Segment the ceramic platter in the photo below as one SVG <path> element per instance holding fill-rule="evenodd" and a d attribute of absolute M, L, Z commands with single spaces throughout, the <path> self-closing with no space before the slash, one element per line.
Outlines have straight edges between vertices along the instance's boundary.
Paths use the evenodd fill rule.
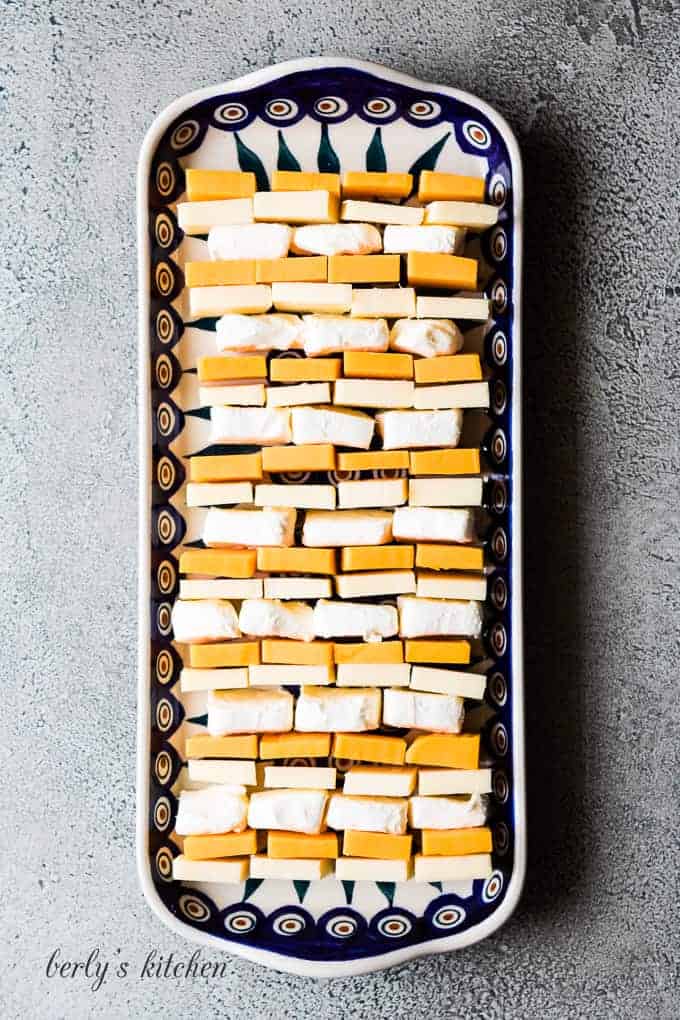
<path fill-rule="evenodd" d="M 154 911 L 176 932 L 213 949 L 222 949 L 280 970 L 317 977 L 359 974 L 401 963 L 420 955 L 464 947 L 490 934 L 507 920 L 518 900 L 524 876 L 526 852 L 523 709 L 521 514 L 521 378 L 520 287 L 522 192 L 521 167 L 516 141 L 505 122 L 485 103 L 456 89 L 425 83 L 376 65 L 354 60 L 313 58 L 280 64 L 180 98 L 157 117 L 144 142 L 139 163 L 138 206 L 140 269 L 140 536 L 138 798 L 138 867 L 143 890 Z M 203 413 L 190 399 L 197 389 L 187 369 L 203 323 L 190 325 L 183 298 L 182 246 L 185 242 L 173 211 L 184 190 L 185 168 L 240 169 L 255 172 L 259 191 L 268 189 L 272 170 L 381 170 L 417 173 L 427 169 L 485 177 L 488 201 L 499 205 L 499 225 L 481 236 L 479 255 L 492 314 L 486 323 L 465 329 L 465 351 L 480 352 L 491 387 L 491 407 L 477 437 L 484 455 L 487 500 L 486 557 L 489 579 L 485 635 L 486 698 L 476 713 L 482 736 L 483 760 L 492 767 L 493 874 L 483 881 L 450 883 L 247 880 L 235 885 L 173 882 L 172 861 L 180 850 L 172 839 L 178 792 L 182 782 L 184 740 L 205 725 L 178 686 L 181 661 L 171 639 L 170 611 L 179 583 L 177 549 L 192 538 L 182 497 L 186 460 Z"/>

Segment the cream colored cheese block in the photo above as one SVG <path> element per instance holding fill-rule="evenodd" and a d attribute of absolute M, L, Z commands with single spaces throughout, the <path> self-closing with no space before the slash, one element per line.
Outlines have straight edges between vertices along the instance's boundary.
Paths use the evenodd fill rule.
<path fill-rule="evenodd" d="M 483 575 L 476 575 L 472 573 L 456 573 L 450 574 L 435 572 L 431 573 L 419 572 L 417 578 L 416 593 L 418 597 L 474 600 L 482 602 L 486 599 L 487 591 L 487 578 Z"/>
<path fill-rule="evenodd" d="M 210 229 L 208 243 L 209 252 L 211 260 L 237 260 L 267 258 L 279 258 L 287 256 L 293 235 L 293 229 L 288 225 L 257 223 L 251 223 L 245 226 L 220 225 Z"/>
<path fill-rule="evenodd" d="M 418 296 L 416 302 L 416 317 L 421 318 L 448 318 L 456 320 L 485 322 L 489 317 L 490 311 L 490 301 L 485 298 L 459 297 Z"/>
<path fill-rule="evenodd" d="M 474 854 L 459 856 L 427 856 L 416 854 L 414 858 L 414 877 L 416 882 L 432 882 L 439 881 L 443 882 L 482 879 L 489 877 L 493 871 L 491 854 Z"/>
<path fill-rule="evenodd" d="M 374 419 L 368 415 L 357 412 L 342 410 L 330 407 L 293 407 L 290 412 L 292 427 L 292 440 L 295 445 L 304 445 L 329 444 L 346 446 L 351 448 L 368 449 L 372 441 L 375 425 Z"/>
<path fill-rule="evenodd" d="M 406 833 L 408 810 L 408 801 L 398 798 L 354 797 L 339 793 L 330 795 L 327 816 L 327 824 L 331 829 L 382 832 L 400 835 Z"/>
<path fill-rule="evenodd" d="M 180 675 L 180 688 L 181 692 L 220 690 L 241 689 L 248 686 L 248 668 L 198 669 L 184 666 Z"/>
<path fill-rule="evenodd" d="M 341 664 L 336 667 L 336 687 L 408 687 L 411 668 L 409 664 L 402 663 L 386 664 L 365 664 L 356 663 L 345 665 Z"/>
<path fill-rule="evenodd" d="M 333 666 L 327 664 L 317 665 L 292 665 L 275 664 L 271 665 L 253 665 L 248 667 L 248 682 L 251 687 L 266 687 L 283 685 L 290 686 L 294 685 L 327 686 L 334 682 L 335 676 Z"/>
<path fill-rule="evenodd" d="M 415 386 L 411 380 L 378 379 L 342 379 L 334 382 L 333 404 L 340 405 L 373 408 L 408 408 L 413 407 Z"/>
<path fill-rule="evenodd" d="M 448 795 L 481 794 L 491 793 L 492 787 L 492 769 L 436 769 L 420 768 L 418 772 L 418 792 L 419 796 L 430 795 Z"/>
<path fill-rule="evenodd" d="M 173 605 L 171 619 L 174 639 L 179 642 L 211 642 L 240 636 L 236 611 L 231 603 L 225 600 L 184 601 L 177 599 Z"/>
<path fill-rule="evenodd" d="M 413 796 L 409 802 L 409 820 L 413 828 L 445 829 L 477 827 L 485 825 L 488 813 L 487 798 L 473 793 L 468 797 L 433 797 Z"/>
<path fill-rule="evenodd" d="M 288 507 L 307 509 L 334 509 L 336 504 L 336 491 L 334 485 L 312 484 L 297 485 L 275 484 L 258 484 L 255 488 L 255 506 Z"/>
<path fill-rule="evenodd" d="M 310 511 L 305 514 L 301 543 L 305 546 L 331 547 L 360 545 L 365 546 L 379 546 L 390 542 L 392 537 L 392 512 L 380 511 Z"/>
<path fill-rule="evenodd" d="M 454 355 L 463 348 L 463 335 L 455 323 L 447 319 L 400 319 L 394 323 L 390 332 L 390 348 L 394 350 L 409 353 L 427 358 Z"/>
<path fill-rule="evenodd" d="M 367 642 L 379 641 L 385 638 L 394 636 L 399 628 L 397 611 L 393 606 L 376 604 L 341 602 L 319 600 L 314 607 L 314 629 L 318 637 L 358 637 Z"/>
<path fill-rule="evenodd" d="M 353 881 L 377 881 L 404 882 L 411 878 L 413 871 L 413 866 L 411 860 L 385 860 L 365 858 L 339 857 L 335 862 L 335 876 L 338 880 Z"/>
<path fill-rule="evenodd" d="M 461 250 L 465 239 L 465 231 L 459 228 L 446 226 L 386 226 L 383 236 L 383 248 L 386 253 L 407 254 L 412 251 L 441 254 L 455 254 Z"/>
<path fill-rule="evenodd" d="M 463 699 L 459 697 L 408 690 L 387 690 L 384 692 L 382 721 L 383 725 L 427 730 L 446 733 L 461 733 L 465 713 Z"/>
<path fill-rule="evenodd" d="M 411 674 L 410 687 L 415 690 L 457 696 L 463 698 L 480 700 L 484 697 L 486 686 L 486 677 L 482 674 L 433 667 L 413 665 Z"/>
<path fill-rule="evenodd" d="M 413 571 L 386 570 L 388 571 L 361 572 L 338 575 L 335 580 L 336 592 L 340 598 L 356 598 L 397 594 L 416 593 L 416 581 Z"/>
<path fill-rule="evenodd" d="M 416 768 L 408 768 L 385 766 L 352 766 L 344 775 L 343 792 L 348 795 L 391 797 L 409 797 L 415 791 L 417 772 Z"/>
<path fill-rule="evenodd" d="M 228 785 L 256 786 L 258 782 L 258 770 L 255 761 L 223 761 L 194 759 L 187 762 L 188 777 L 190 781 L 200 783 L 214 783 Z"/>
<path fill-rule="evenodd" d="M 392 530 L 395 538 L 427 542 L 465 543 L 473 541 L 475 537 L 474 516 L 469 509 L 446 508 L 403 507 L 395 510 L 393 516 Z"/>
<path fill-rule="evenodd" d="M 397 506 L 406 502 L 407 496 L 408 483 L 406 479 L 396 479 L 347 481 L 338 483 L 337 488 L 339 506 L 346 508 L 373 508 Z"/>
<path fill-rule="evenodd" d="M 325 190 L 312 190 L 308 191 L 274 192 L 257 192 L 253 197 L 253 214 L 256 221 L 262 221 L 297 224 L 302 223 L 331 223 L 337 221 L 339 203 L 337 195 Z"/>
<path fill-rule="evenodd" d="M 215 227 L 246 224 L 253 223 L 253 203 L 251 197 L 225 200 L 192 202 L 181 202 L 177 204 L 177 219 L 179 227 L 187 235 L 207 234 Z M 244 252 L 239 258 L 249 258 Z"/>
<path fill-rule="evenodd" d="M 238 832 L 246 828 L 246 817 L 248 802 L 243 785 L 211 785 L 201 789 L 180 791 L 175 827 L 175 831 L 180 835 L 208 834 L 215 833 Z"/>
<path fill-rule="evenodd" d="M 378 430 L 382 437 L 384 449 L 420 448 L 446 446 L 456 447 L 460 440 L 463 418 L 462 412 L 456 409 L 431 411 L 387 411 L 376 415 Z"/>
<path fill-rule="evenodd" d="M 324 817 L 329 795 L 325 791 L 290 789 L 278 789 L 259 792 L 251 794 L 248 809 L 248 826 L 252 828 L 282 830 L 297 832 L 318 833 L 325 827 Z"/>
<path fill-rule="evenodd" d="M 351 317 L 378 318 L 389 318 L 412 317 L 416 315 L 416 298 L 415 291 L 412 287 L 374 288 L 354 289 L 351 298 Z"/>
<path fill-rule="evenodd" d="M 266 393 L 266 400 L 267 406 L 276 407 L 282 407 L 309 404 L 327 404 L 331 402 L 331 395 L 330 384 L 326 382 L 318 382 L 314 383 L 301 383 L 296 385 L 286 386 L 268 387 Z"/>
<path fill-rule="evenodd" d="M 217 385 L 199 386 L 199 402 L 202 407 L 223 406 L 263 406 L 265 402 L 265 389 L 264 384 L 258 383 L 248 384 Z"/>
<path fill-rule="evenodd" d="M 398 601 L 400 628 L 400 636 L 408 638 L 447 636 L 479 637 L 482 631 L 483 619 L 481 604 L 474 601 L 460 601 L 437 599 L 426 599 L 409 596 L 399 596 Z"/>
<path fill-rule="evenodd" d="M 362 255 L 382 251 L 382 238 L 378 229 L 373 225 L 364 223 L 339 223 L 331 225 L 313 225 L 298 227 L 294 232 L 292 242 L 292 250 L 299 254 L 315 254 L 331 256 L 339 254 L 353 254 Z"/>
<path fill-rule="evenodd" d="M 363 688 L 344 690 L 311 686 L 302 688 L 297 700 L 295 710 L 295 730 L 301 732 L 338 732 L 355 733 L 376 729 L 380 723 L 381 701 L 381 691 L 377 689 Z"/>
<path fill-rule="evenodd" d="M 477 229 L 485 229 L 496 224 L 498 220 L 498 206 L 482 203 L 455 201 L 433 201 L 425 207 L 424 221 L 428 224 L 442 224 Z"/>
<path fill-rule="evenodd" d="M 331 579 L 327 577 L 269 577 L 264 579 L 264 597 L 268 599 L 289 599 L 304 600 L 330 597 L 332 593 Z"/>
<path fill-rule="evenodd" d="M 195 319 L 206 317 L 221 316 L 227 313 L 244 313 L 253 314 L 267 312 L 272 304 L 272 291 L 268 285 L 253 284 L 251 285 L 242 285 L 189 288 L 189 312 L 191 317 Z"/>
<path fill-rule="evenodd" d="M 418 478 L 409 480 L 409 488 L 408 499 L 409 505 L 419 507 L 439 507 L 482 506 L 483 500 L 483 481 L 480 477 L 460 478 L 441 477 L 443 478 Z"/>
<path fill-rule="evenodd" d="M 259 315 L 229 314 L 221 316 L 216 325 L 216 342 L 218 350 L 225 352 L 266 352 L 274 350 L 287 350 L 302 347 L 301 332 L 302 322 L 299 316 L 292 314 L 270 313 Z"/>
<path fill-rule="evenodd" d="M 382 319 L 370 319 L 364 320 L 343 316 L 320 316 L 308 315 L 304 317 L 301 332 L 305 353 L 309 357 L 349 351 L 374 352 L 386 352 L 389 342 L 389 333 L 386 321 Z"/>
<path fill-rule="evenodd" d="M 248 877 L 249 873 L 250 862 L 248 857 L 239 857 L 217 860 L 190 860 L 183 855 L 179 855 L 173 859 L 172 868 L 173 879 L 177 881 L 190 881 L 210 883 L 230 884 L 241 883 Z"/>
<path fill-rule="evenodd" d="M 290 424 L 290 412 L 285 409 L 250 407 L 212 407 L 211 412 L 211 442 L 232 445 L 253 444 L 264 445 L 281 445 L 289 442 L 291 437 Z"/>
<path fill-rule="evenodd" d="M 188 483 L 186 487 L 186 506 L 191 507 L 204 507 L 253 502 L 253 488 L 251 482 L 238 482 L 230 483 Z"/>
<path fill-rule="evenodd" d="M 386 224 L 417 225 L 422 223 L 424 218 L 424 209 L 420 207 L 349 199 L 342 202 L 340 213 L 341 220 L 346 221 Z"/>
<path fill-rule="evenodd" d="M 273 858 L 263 855 L 253 855 L 250 859 L 250 877 L 262 879 L 276 879 L 292 881 L 318 881 L 333 873 L 333 860 L 329 859 L 299 858 Z"/>
<path fill-rule="evenodd" d="M 247 734 L 277 732 L 284 732 L 292 729 L 294 697 L 285 690 L 274 688 L 251 690 L 212 691 L 208 693 L 207 708 L 208 720 L 207 725 L 208 733 L 212 736 L 221 736 L 240 733 Z"/>
<path fill-rule="evenodd" d="M 246 509 L 210 509 L 206 516 L 203 528 L 203 540 L 206 546 L 212 547 L 227 546 L 292 546 L 294 542 L 294 532 L 296 520 L 296 512 L 292 509 L 278 509 L 271 508 L 262 510 Z"/>
<path fill-rule="evenodd" d="M 336 314 L 349 311 L 352 305 L 352 286 L 348 284 L 314 283 L 275 283 L 271 285 L 273 303 L 276 308 L 283 311 Z"/>
<path fill-rule="evenodd" d="M 336 769 L 332 767 L 294 766 L 265 766 L 264 773 L 264 784 L 266 788 L 313 789 L 334 790 L 336 785 Z"/>
<path fill-rule="evenodd" d="M 260 637 L 276 637 L 304 641 L 312 641 L 315 635 L 314 630 L 313 609 L 305 603 L 299 602 L 262 599 L 260 600 L 243 600 L 239 615 L 239 626 L 244 634 Z"/>
<path fill-rule="evenodd" d="M 472 382 L 466 383 L 435 386 L 415 386 L 413 406 L 417 409 L 464 408 L 488 408 L 490 400 L 488 382 Z"/>

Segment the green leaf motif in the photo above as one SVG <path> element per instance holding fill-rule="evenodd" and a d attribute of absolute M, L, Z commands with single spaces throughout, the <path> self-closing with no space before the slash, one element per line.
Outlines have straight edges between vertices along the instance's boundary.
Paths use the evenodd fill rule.
<path fill-rule="evenodd" d="M 243 143 L 237 131 L 234 134 L 236 144 L 239 166 L 242 171 L 255 173 L 258 191 L 264 191 L 269 190 L 269 182 L 267 174 L 261 161 L 257 154 Z"/>
<path fill-rule="evenodd" d="M 189 718 L 187 721 L 194 724 L 202 726 L 207 726 L 208 717 L 206 713 L 203 715 Z"/>
<path fill-rule="evenodd" d="M 387 899 L 390 906 L 392 906 L 396 888 L 396 884 L 391 882 L 376 882 L 376 884 L 379 889 Z"/>
<path fill-rule="evenodd" d="M 344 889 L 347 904 L 350 905 L 352 901 L 355 884 L 355 882 L 350 880 L 342 880 L 342 884 Z"/>
<path fill-rule="evenodd" d="M 441 894 L 443 890 L 442 883 L 440 882 L 432 882 L 428 884 L 430 884 L 436 888 Z"/>
<path fill-rule="evenodd" d="M 449 131 L 417 159 L 411 166 L 408 172 L 414 175 L 416 187 L 420 173 L 424 170 L 434 170 L 438 158 L 446 142 L 452 133 Z"/>
<path fill-rule="evenodd" d="M 328 125 L 323 124 L 321 128 L 321 134 L 317 159 L 318 170 L 321 172 L 340 173 L 340 162 L 338 157 L 330 142 L 328 129 Z"/>
<path fill-rule="evenodd" d="M 381 128 L 377 127 L 373 135 L 372 139 L 366 152 L 366 170 L 370 172 L 385 172 L 387 168 L 386 158 L 381 136 Z"/>
<path fill-rule="evenodd" d="M 185 322 L 185 326 L 207 331 L 216 332 L 217 317 L 205 317 Z"/>
<path fill-rule="evenodd" d="M 246 900 L 257 890 L 262 883 L 264 879 L 250 878 L 245 880 L 243 899 Z"/>
<path fill-rule="evenodd" d="M 308 881 L 294 880 L 293 883 L 300 902 L 301 904 L 303 902 L 306 894 L 311 883 Z"/>
<path fill-rule="evenodd" d="M 282 131 L 278 129 L 278 148 L 277 169 L 281 171 L 301 171 L 301 166 L 289 148 L 286 142 Z"/>

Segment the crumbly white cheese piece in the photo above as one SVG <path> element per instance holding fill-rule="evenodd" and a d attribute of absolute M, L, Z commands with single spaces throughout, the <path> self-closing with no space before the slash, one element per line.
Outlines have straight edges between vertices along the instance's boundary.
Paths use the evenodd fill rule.
<path fill-rule="evenodd" d="M 427 599 L 410 596 L 399 596 L 398 602 L 401 636 L 408 638 L 442 636 L 460 636 L 479 637 L 482 630 L 483 618 L 480 603 L 472 601 L 461 601 L 438 599 Z"/>
<path fill-rule="evenodd" d="M 408 495 L 408 484 L 406 479 L 402 478 L 381 480 L 365 479 L 354 481 L 339 482 L 337 487 L 339 507 L 356 508 L 374 508 L 394 506 L 405 503 Z"/>
<path fill-rule="evenodd" d="M 226 482 L 224 483 L 188 483 L 186 487 L 186 507 L 204 507 L 253 502 L 253 489 L 251 482 Z"/>
<path fill-rule="evenodd" d="M 341 690 L 331 687 L 303 687 L 297 700 L 295 712 L 295 730 L 302 732 L 362 732 L 375 729 L 380 725 L 381 693 L 380 689 L 363 689 Z"/>
<path fill-rule="evenodd" d="M 414 666 L 411 673 L 410 686 L 414 690 L 458 696 L 462 698 L 475 699 L 479 700 L 483 698 L 486 688 L 486 675 L 456 670 L 422 666 Z"/>
<path fill-rule="evenodd" d="M 403 226 L 385 226 L 383 238 L 383 245 L 385 253 L 394 253 L 405 254 L 412 251 L 442 254 L 453 254 L 459 252 L 464 241 L 465 231 L 459 228 L 447 226 Z"/>
<path fill-rule="evenodd" d="M 220 785 L 212 785 L 203 789 L 193 790 L 183 790 L 180 794 L 175 826 L 175 831 L 181 835 L 207 834 L 243 831 L 246 827 L 247 799 L 244 786 Z"/>
<path fill-rule="evenodd" d="M 413 382 L 409 380 L 380 379 L 355 379 L 341 379 L 334 383 L 333 403 L 339 405 L 374 408 L 413 408 L 415 391 Z"/>
<path fill-rule="evenodd" d="M 416 589 L 415 574 L 411 571 L 387 570 L 370 572 L 355 572 L 337 575 L 335 580 L 337 593 L 340 598 L 360 598 L 370 596 L 383 596 L 387 595 L 415 593 Z"/>
<path fill-rule="evenodd" d="M 466 408 L 476 408 L 485 409 L 489 407 L 490 398 L 488 381 L 457 384 L 415 387 L 413 406 L 417 409 Z"/>
<path fill-rule="evenodd" d="M 292 249 L 295 253 L 327 255 L 346 254 L 367 254 L 382 251 L 382 241 L 381 234 L 375 226 L 365 223 L 340 223 L 324 225 L 312 225 L 299 227 L 293 232 Z"/>
<path fill-rule="evenodd" d="M 394 512 L 392 529 L 395 538 L 429 542 L 441 542 L 464 543 L 473 541 L 475 537 L 474 518 L 473 514 L 469 509 L 449 508 L 399 507 Z"/>
<path fill-rule="evenodd" d="M 258 484 L 255 488 L 255 505 L 260 506 L 287 507 L 306 509 L 334 509 L 336 502 L 336 493 L 334 485 L 315 484 L 290 485 L 282 484 Z"/>
<path fill-rule="evenodd" d="M 397 319 L 390 332 L 390 348 L 397 351 L 427 357 L 443 356 L 456 354 L 462 349 L 464 341 L 462 333 L 457 325 L 449 319 Z"/>
<path fill-rule="evenodd" d="M 337 602 L 324 600 L 319 600 L 314 609 L 314 629 L 317 636 L 326 638 L 339 637 L 358 637 L 367 642 L 375 642 L 396 634 L 399 626 L 397 610 L 393 606 L 364 603 Z"/>
<path fill-rule="evenodd" d="M 293 235 L 293 229 L 289 226 L 279 224 L 259 223 L 252 223 L 244 225 L 230 226 L 216 226 L 209 230 L 208 245 L 211 260 L 234 260 L 279 258 L 287 256 Z"/>
<path fill-rule="evenodd" d="M 298 315 L 281 313 L 270 313 L 259 315 L 249 315 L 231 314 L 222 316 L 216 323 L 216 342 L 218 351 L 249 352 L 266 352 L 272 350 L 288 350 L 301 347 L 301 319 Z"/>
<path fill-rule="evenodd" d="M 426 206 L 424 219 L 426 224 L 443 224 L 478 229 L 483 229 L 494 225 L 498 220 L 498 206 L 489 204 L 461 201 L 433 201 Z"/>
<path fill-rule="evenodd" d="M 422 796 L 427 795 L 454 795 L 491 793 L 492 788 L 492 769 L 469 770 L 441 768 L 435 769 L 420 768 L 418 772 L 418 794 Z"/>
<path fill-rule="evenodd" d="M 202 537 L 206 546 L 247 546 L 251 547 L 268 546 L 289 546 L 293 544 L 296 519 L 296 511 L 292 509 L 277 509 L 271 508 L 262 510 L 244 509 L 209 509 L 205 519 Z"/>
<path fill-rule="evenodd" d="M 330 404 L 331 396 L 330 386 L 328 382 L 317 382 L 315 383 L 303 383 L 285 386 L 268 387 L 266 393 L 267 406 L 276 407 L 296 406 L 308 404 Z"/>
<path fill-rule="evenodd" d="M 382 437 L 384 449 L 424 448 L 431 447 L 454 447 L 458 445 L 462 429 L 463 415 L 461 410 L 414 411 L 396 411 L 385 411 L 375 416 Z"/>
<path fill-rule="evenodd" d="M 201 783 L 214 783 L 228 785 L 253 786 L 257 785 L 257 767 L 254 761 L 237 760 L 227 761 L 196 759 L 190 759 L 187 763 L 189 781 Z"/>
<path fill-rule="evenodd" d="M 392 536 L 392 512 L 366 510 L 362 511 L 344 510 L 340 511 L 310 511 L 305 514 L 302 536 L 303 546 L 322 547 L 329 546 L 333 547 L 359 545 L 380 545 L 388 543 Z"/>
<path fill-rule="evenodd" d="M 411 768 L 376 766 L 353 766 L 344 775 L 343 792 L 348 795 L 391 797 L 408 797 L 414 793 L 418 769 Z"/>
<path fill-rule="evenodd" d="M 319 356 L 350 351 L 386 352 L 389 344 L 389 332 L 386 320 L 382 318 L 366 320 L 347 316 L 333 316 L 305 315 L 303 319 L 301 333 L 305 354 L 309 357 Z"/>
<path fill-rule="evenodd" d="M 464 703 L 462 698 L 444 695 L 401 690 L 385 690 L 384 696 L 382 721 L 385 725 L 426 730 L 445 733 L 461 733 L 464 717 Z"/>
<path fill-rule="evenodd" d="M 250 198 L 192 202 L 181 202 L 177 204 L 177 214 L 178 224 L 185 234 L 194 235 L 208 233 L 213 230 L 231 230 L 233 224 L 244 225 L 252 223 L 253 217 L 253 204 Z M 211 254 L 212 259 L 217 257 Z"/>
<path fill-rule="evenodd" d="M 323 791 L 291 789 L 278 789 L 256 792 L 251 795 L 248 810 L 248 826 L 257 829 L 284 830 L 311 834 L 320 832 L 324 826 L 324 815 L 329 794 Z"/>
<path fill-rule="evenodd" d="M 175 640 L 179 642 L 208 642 L 238 637 L 240 633 L 236 611 L 231 603 L 227 601 L 207 599 L 199 601 L 185 601 L 177 599 L 174 604 L 171 615 L 172 627 Z"/>
<path fill-rule="evenodd" d="M 237 690 L 218 693 L 213 691 L 209 692 L 207 702 L 208 718 L 207 729 L 212 736 L 241 733 L 255 733 L 284 732 L 292 729 L 293 717 L 293 696 L 285 690 L 274 688 Z"/>
<path fill-rule="evenodd" d="M 292 423 L 292 442 L 297 445 L 312 444 L 332 444 L 367 450 L 372 440 L 375 424 L 374 419 L 369 415 L 330 408 L 302 407 L 293 407 L 290 412 Z"/>
<path fill-rule="evenodd" d="M 331 795 L 327 816 L 328 827 L 338 830 L 373 831 L 400 835 L 406 832 L 408 809 L 408 801 L 399 798 L 355 797 L 338 793 Z"/>
<path fill-rule="evenodd" d="M 342 202 L 340 215 L 343 221 L 363 221 L 382 224 L 400 224 L 417 225 L 422 223 L 424 216 L 424 211 L 422 207 L 390 203 L 355 200 L 346 200 Z"/>
<path fill-rule="evenodd" d="M 415 828 L 440 829 L 453 829 L 484 826 L 487 818 L 487 798 L 474 793 L 468 797 L 432 797 L 414 796 L 409 801 L 409 823 Z"/>
<path fill-rule="evenodd" d="M 245 444 L 278 445 L 290 442 L 290 412 L 284 409 L 253 407 L 228 407 L 211 407 L 211 440 L 215 443 L 238 445 Z"/>
<path fill-rule="evenodd" d="M 408 663 L 385 663 L 381 664 L 347 663 L 336 666 L 337 674 L 336 683 L 338 687 L 408 687 L 411 667 Z"/>
<path fill-rule="evenodd" d="M 410 478 L 409 483 L 409 492 L 408 497 L 409 505 L 421 507 L 443 507 L 481 506 L 483 502 L 483 482 L 481 477 L 446 477 L 442 478 Z"/>
<path fill-rule="evenodd" d="M 314 637 L 313 608 L 302 602 L 282 602 L 278 600 L 243 600 L 239 616 L 239 623 L 242 633 L 253 636 L 289 638 L 294 640 L 311 641 Z"/>

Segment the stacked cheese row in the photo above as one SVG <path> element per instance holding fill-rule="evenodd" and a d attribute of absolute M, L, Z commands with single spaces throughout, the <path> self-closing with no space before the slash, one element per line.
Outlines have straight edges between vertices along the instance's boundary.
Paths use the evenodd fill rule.
<path fill-rule="evenodd" d="M 478 449 L 458 449 L 465 408 L 488 408 L 488 390 L 477 355 L 460 354 L 464 338 L 454 318 L 486 319 L 487 300 L 415 293 L 415 288 L 476 291 L 477 260 L 461 256 L 467 229 L 482 230 L 496 222 L 497 209 L 483 204 L 484 181 L 424 172 L 414 199 L 410 174 L 274 174 L 273 192 L 256 193 L 253 175 L 214 171 L 187 171 L 188 202 L 178 204 L 178 224 L 189 234 L 208 234 L 209 261 L 188 261 L 185 267 L 191 317 L 217 316 L 217 355 L 198 359 L 200 403 L 211 409 L 211 442 L 254 450 L 191 457 L 186 505 L 205 508 L 201 547 L 186 547 L 180 555 L 180 596 L 173 609 L 174 638 L 183 646 L 182 691 L 207 691 L 207 733 L 186 738 L 190 782 L 211 785 L 181 792 L 175 832 L 186 839 L 175 865 L 176 878 L 226 881 L 252 877 L 319 878 L 334 871 L 338 878 L 428 881 L 484 877 L 491 872 L 490 831 L 485 825 L 490 772 L 479 768 L 479 735 L 463 732 L 464 699 L 484 697 L 484 676 L 441 667 L 470 664 L 471 642 L 481 634 L 486 587 L 481 546 L 475 545 L 475 510 L 484 502 Z M 299 758 L 369 763 L 350 768 L 338 793 L 335 767 L 264 764 Z M 348 600 L 394 597 L 397 604 Z"/>

